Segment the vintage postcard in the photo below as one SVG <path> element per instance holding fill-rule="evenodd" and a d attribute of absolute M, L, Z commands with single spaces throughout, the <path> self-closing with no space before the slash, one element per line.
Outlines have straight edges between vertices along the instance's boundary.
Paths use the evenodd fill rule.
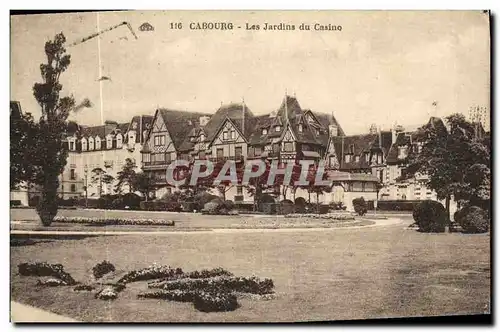
<path fill-rule="evenodd" d="M 26 14 L 10 13 L 10 248 L 11 322 L 37 322 L 266 323 L 362 321 L 375 319 L 468 316 L 477 322 L 491 322 L 491 259 L 490 12 L 486 11 L 106 11 Z"/>

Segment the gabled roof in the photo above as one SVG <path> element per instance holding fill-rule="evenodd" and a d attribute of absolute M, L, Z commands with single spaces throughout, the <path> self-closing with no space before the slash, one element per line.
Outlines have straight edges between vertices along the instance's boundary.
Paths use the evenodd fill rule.
<path fill-rule="evenodd" d="M 190 112 L 161 108 L 157 110 L 158 115 L 162 117 L 176 150 L 183 151 L 191 149 L 195 144 L 189 140 L 188 135 L 193 128 L 199 127 L 199 121 L 200 117 L 208 115 L 206 113 Z"/>
<path fill-rule="evenodd" d="M 227 105 L 222 105 L 211 117 L 207 124 L 203 128 L 206 135 L 206 141 L 210 142 L 214 139 L 216 134 L 219 130 L 226 118 L 231 119 L 232 123 L 237 127 L 239 131 L 247 137 L 248 135 L 253 129 L 251 125 L 251 120 L 254 116 L 250 109 L 245 105 L 241 103 L 232 103 Z M 245 122 L 244 127 L 246 128 L 243 128 L 243 122 Z"/>
<path fill-rule="evenodd" d="M 342 169 L 361 169 L 370 167 L 370 162 L 366 161 L 364 154 L 365 152 L 369 152 L 374 149 L 380 149 L 386 157 L 391 145 L 392 135 L 390 131 L 383 131 L 376 134 L 366 134 L 345 136 L 341 137 L 341 136 L 332 137 L 332 141 L 334 145 L 336 155 L 338 156 L 340 163 Z M 351 145 L 353 148 L 353 157 L 350 163 L 345 162 L 343 156 L 347 154 L 351 154 Z M 359 157 L 359 162 L 354 158 L 357 156 Z M 379 141 L 381 143 L 380 147 Z"/>

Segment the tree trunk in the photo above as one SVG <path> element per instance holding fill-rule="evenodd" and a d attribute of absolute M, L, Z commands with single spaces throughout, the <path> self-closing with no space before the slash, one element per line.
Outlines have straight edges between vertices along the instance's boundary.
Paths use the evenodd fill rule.
<path fill-rule="evenodd" d="M 445 205 L 447 221 L 449 228 L 449 232 L 452 232 L 451 220 L 450 215 L 450 202 L 451 198 L 450 195 L 448 195 L 445 200 Z"/>

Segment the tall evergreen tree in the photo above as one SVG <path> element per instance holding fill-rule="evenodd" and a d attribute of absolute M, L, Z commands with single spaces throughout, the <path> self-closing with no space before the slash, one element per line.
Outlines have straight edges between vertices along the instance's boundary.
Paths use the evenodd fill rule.
<path fill-rule="evenodd" d="M 129 192 L 133 192 L 133 185 L 136 174 L 135 170 L 137 166 L 135 164 L 130 158 L 126 158 L 125 163 L 122 168 L 122 170 L 118 172 L 117 177 L 118 182 L 115 187 L 115 191 L 116 191 L 121 194 L 123 191 L 123 186 L 126 185 L 128 186 Z"/>
<path fill-rule="evenodd" d="M 34 96 L 41 108 L 41 116 L 39 120 L 35 147 L 30 155 L 30 160 L 34 169 L 32 181 L 41 188 L 41 196 L 37 208 L 37 212 L 44 226 L 50 225 L 58 211 L 57 198 L 57 192 L 59 185 L 59 176 L 65 167 L 67 159 L 67 148 L 65 140 L 67 125 L 67 119 L 71 110 L 75 107 L 75 101 L 73 97 L 60 97 L 62 86 L 60 82 L 60 75 L 66 71 L 70 63 L 70 55 L 66 54 L 66 50 L 64 46 L 66 39 L 62 32 L 55 36 L 54 40 L 45 42 L 46 63 L 40 64 L 42 83 L 34 83 L 33 90 Z"/>

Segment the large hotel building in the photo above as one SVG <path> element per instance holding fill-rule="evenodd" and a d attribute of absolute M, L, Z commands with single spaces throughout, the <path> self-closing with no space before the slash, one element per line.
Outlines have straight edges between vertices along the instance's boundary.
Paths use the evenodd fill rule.
<path fill-rule="evenodd" d="M 115 183 L 106 183 L 100 186 L 93 180 L 95 168 L 115 178 L 128 158 L 136 164 L 137 170 L 149 173 L 159 186 L 156 198 L 170 190 L 166 185 L 166 169 L 171 162 L 177 159 L 193 160 L 198 158 L 216 161 L 231 160 L 239 162 L 255 158 L 288 160 L 311 159 L 317 161 L 324 160 L 333 177 L 344 184 L 321 196 L 320 201 L 325 203 L 342 201 L 348 208 L 352 208 L 352 199 L 361 196 L 369 200 L 389 200 L 412 200 L 435 199 L 435 193 L 424 186 L 422 177 L 400 182 L 399 178 L 404 171 L 406 159 L 409 149 L 419 149 L 419 144 L 414 138 L 416 132 L 407 132 L 399 125 L 387 131 L 381 131 L 374 125 L 364 134 L 346 135 L 332 112 L 324 113 L 302 108 L 295 96 L 285 96 L 280 106 L 272 113 L 255 115 L 245 103 L 234 103 L 223 105 L 213 113 L 199 113 L 159 108 L 152 114 L 134 116 L 127 124 L 108 121 L 99 126 L 80 125 L 67 139 L 69 153 L 68 162 L 60 179 L 60 196 L 64 198 L 98 198 L 100 194 L 113 194 L 115 189 Z M 226 192 L 226 199 L 245 202 L 253 202 L 253 198 L 239 185 Z M 309 197 L 307 192 L 300 189 L 286 198 Z M 439 118 L 430 118 L 430 125 L 442 123 Z M 11 193 L 11 199 L 23 198 L 19 192 Z M 381 188 L 377 194 L 377 182 L 381 183 Z"/>

